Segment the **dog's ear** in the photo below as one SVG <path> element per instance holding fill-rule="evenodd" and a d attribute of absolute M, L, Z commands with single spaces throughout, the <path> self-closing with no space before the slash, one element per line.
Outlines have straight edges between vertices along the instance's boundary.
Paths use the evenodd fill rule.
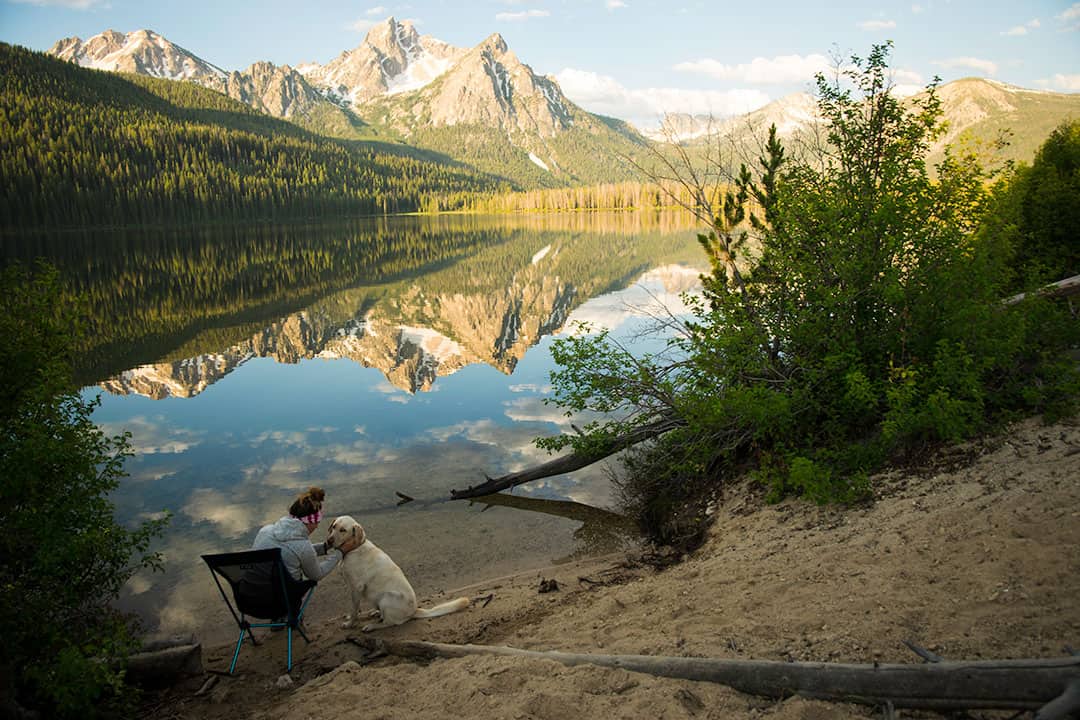
<path fill-rule="evenodd" d="M 353 526 L 352 533 L 355 543 L 356 547 L 358 547 L 364 543 L 366 538 L 366 535 L 363 527 L 358 524 Z"/>

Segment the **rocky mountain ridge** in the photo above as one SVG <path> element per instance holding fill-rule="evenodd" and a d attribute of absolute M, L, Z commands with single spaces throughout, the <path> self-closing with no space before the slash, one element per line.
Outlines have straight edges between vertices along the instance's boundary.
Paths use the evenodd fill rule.
<path fill-rule="evenodd" d="M 133 73 L 174 80 L 187 80 L 218 89 L 223 87 L 228 72 L 206 61 L 151 30 L 143 29 L 124 34 L 111 29 L 83 41 L 77 37 L 64 38 L 55 43 L 46 53 L 82 66 L 100 70 Z"/>
<path fill-rule="evenodd" d="M 411 21 L 398 22 L 391 17 L 370 30 L 361 44 L 355 49 L 345 51 L 325 65 L 307 63 L 296 68 L 328 97 L 346 106 L 359 106 L 378 97 L 403 93 L 421 89 L 445 72 L 467 52 L 428 35 L 420 36 Z"/>
<path fill-rule="evenodd" d="M 420 285 L 411 286 L 394 298 L 345 317 L 318 305 L 274 321 L 249 338 L 230 347 L 179 360 L 153 363 L 130 369 L 99 384 L 113 394 L 138 394 L 154 399 L 194 397 L 252 358 L 271 358 L 283 364 L 312 359 L 348 359 L 367 368 L 379 369 L 392 385 L 411 394 L 429 391 L 437 380 L 471 364 L 483 363 L 509 375 L 526 353 L 544 337 L 561 332 L 575 307 L 581 304 L 596 287 L 579 287 L 562 279 L 544 263 L 548 253 L 518 270 L 500 290 L 480 293 L 429 293 Z M 669 296 L 700 290 L 699 269 L 676 265 L 654 268 L 637 278 L 636 283 L 661 288 Z"/>
<path fill-rule="evenodd" d="M 488 173 L 517 165 L 516 178 L 529 176 L 541 184 L 562 184 L 580 179 L 596 183 L 610 178 L 590 177 L 574 166 L 575 156 L 594 158 L 627 149 L 642 138 L 628 126 L 615 128 L 569 102 L 553 78 L 540 76 L 514 54 L 500 34 L 493 34 L 473 48 L 457 48 L 429 35 L 421 36 L 411 22 L 390 18 L 372 28 L 358 47 L 344 52 L 325 65 L 306 63 L 295 67 L 259 62 L 242 71 L 225 72 L 149 29 L 124 34 L 110 30 L 86 40 L 67 38 L 58 42 L 47 52 L 87 67 L 199 83 L 271 115 L 292 121 L 317 131 L 355 139 L 406 138 L 412 145 L 446 154 Z M 561 151 L 548 146 L 551 139 L 572 129 L 576 121 L 584 124 L 586 132 Z M 439 130 L 466 128 L 473 140 L 469 143 Z M 504 144 L 492 161 L 476 163 L 477 157 L 492 154 L 482 146 Z"/>
<path fill-rule="evenodd" d="M 147 29 L 124 34 L 110 30 L 84 41 L 70 37 L 56 43 L 48 53 L 84 66 L 194 82 L 226 94 L 261 111 L 323 133 L 354 138 L 400 138 L 417 147 L 435 151 L 489 173 L 505 174 L 524 186 L 587 184 L 620 179 L 627 169 L 617 158 L 630 157 L 647 141 L 630 125 L 590 114 L 567 99 L 555 79 L 539 75 L 517 57 L 498 33 L 491 35 L 472 48 L 457 48 L 429 35 L 420 35 L 412 23 L 391 17 L 371 29 L 357 48 L 343 52 L 326 64 L 308 63 L 295 67 L 259 62 L 242 71 L 226 71 Z M 1028 160 L 1056 124 L 1080 114 L 1080 95 L 1030 90 L 987 79 L 967 78 L 947 83 L 938 89 L 948 130 L 934 148 L 932 158 L 940 157 L 946 143 L 967 142 L 997 149 L 983 151 L 987 160 Z M 794 139 L 811 132 L 820 123 L 812 95 L 800 93 L 781 98 L 745 115 L 727 118 L 672 113 L 650 137 L 657 140 L 696 143 L 718 137 L 754 156 L 770 125 L 776 124 L 781 137 Z M 997 142 L 1002 133 L 1011 134 L 1009 146 Z"/>
<path fill-rule="evenodd" d="M 269 115 L 291 121 L 317 131 L 327 126 L 353 128 L 362 127 L 362 121 L 347 110 L 329 101 L 298 72 L 288 65 L 277 66 L 265 61 L 256 62 L 243 71 L 225 71 L 151 30 L 143 29 L 124 34 L 110 29 L 85 41 L 77 37 L 61 39 L 47 53 L 81 66 L 104 71 L 133 73 L 171 80 L 193 82 L 226 95 Z"/>
<path fill-rule="evenodd" d="M 283 363 L 295 363 L 304 359 L 348 359 L 368 368 L 380 369 L 391 384 L 409 393 L 429 391 L 438 377 L 449 375 L 469 364 L 485 363 L 509 375 L 528 349 L 545 336 L 560 330 L 574 304 L 580 301 L 577 288 L 536 268 L 525 268 L 499 293 L 471 295 L 431 295 L 416 285 L 384 307 L 366 310 L 362 315 L 340 318 L 314 308 L 292 314 L 272 323 L 247 340 L 225 349 L 175 361 L 155 363 L 134 368 L 101 383 L 102 388 L 115 394 L 140 394 L 154 399 L 195 396 L 252 358 L 269 357 Z"/>

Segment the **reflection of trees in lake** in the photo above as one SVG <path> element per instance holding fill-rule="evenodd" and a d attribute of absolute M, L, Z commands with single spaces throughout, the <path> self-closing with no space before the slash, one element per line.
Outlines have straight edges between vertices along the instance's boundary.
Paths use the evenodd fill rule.
<path fill-rule="evenodd" d="M 681 221 L 657 212 L 528 216 L 452 216 L 383 218 L 337 226 L 229 227 L 190 232 L 118 233 L 106 236 L 20 236 L 4 246 L 8 259 L 46 256 L 58 265 L 74 290 L 88 295 L 90 332 L 79 377 L 88 382 L 149 362 L 173 362 L 221 352 L 247 341 L 274 348 L 273 325 L 286 326 L 293 312 L 314 326 L 303 345 L 290 351 L 290 361 L 319 352 L 319 333 L 326 339 L 373 315 L 393 325 L 430 329 L 465 348 L 468 362 L 486 362 L 509 372 L 526 347 L 560 326 L 569 310 L 594 295 L 624 286 L 650 267 L 666 262 L 700 262 L 692 232 L 673 230 Z"/>
<path fill-rule="evenodd" d="M 592 555 L 624 549 L 634 542 L 637 535 L 633 521 L 627 517 L 611 511 L 573 501 L 547 499 L 500 493 L 477 498 L 469 502 L 489 507 L 497 506 L 557 516 L 582 523 L 572 534 L 580 545 L 571 556 Z"/>

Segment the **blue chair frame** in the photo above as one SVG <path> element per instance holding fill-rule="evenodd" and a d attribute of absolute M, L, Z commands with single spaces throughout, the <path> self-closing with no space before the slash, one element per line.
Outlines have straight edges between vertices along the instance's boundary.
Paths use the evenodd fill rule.
<path fill-rule="evenodd" d="M 317 582 L 311 580 L 297 581 L 290 576 L 281 556 L 281 548 L 272 548 L 215 554 L 206 554 L 201 556 L 209 567 L 219 590 L 240 630 L 228 675 L 233 675 L 246 633 L 254 645 L 259 645 L 252 632 L 253 628 L 287 628 L 287 673 L 292 670 L 292 632 L 295 628 L 306 642 L 311 642 L 300 623 Z M 231 589 L 233 597 L 231 602 L 219 578 L 225 578 Z M 251 622 L 247 616 L 267 621 L 263 622 Z"/>

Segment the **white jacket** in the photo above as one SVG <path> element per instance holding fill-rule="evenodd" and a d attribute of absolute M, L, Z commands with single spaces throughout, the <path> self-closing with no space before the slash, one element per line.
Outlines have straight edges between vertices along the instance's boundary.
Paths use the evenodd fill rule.
<path fill-rule="evenodd" d="M 306 526 L 297 518 L 287 514 L 272 524 L 264 526 L 260 529 L 251 549 L 281 548 L 283 561 L 290 574 L 297 580 L 308 579 L 318 581 L 329 573 L 342 559 L 342 553 L 334 547 L 326 551 L 324 543 L 313 545 L 310 541 Z M 326 555 L 320 563 L 316 555 Z"/>

